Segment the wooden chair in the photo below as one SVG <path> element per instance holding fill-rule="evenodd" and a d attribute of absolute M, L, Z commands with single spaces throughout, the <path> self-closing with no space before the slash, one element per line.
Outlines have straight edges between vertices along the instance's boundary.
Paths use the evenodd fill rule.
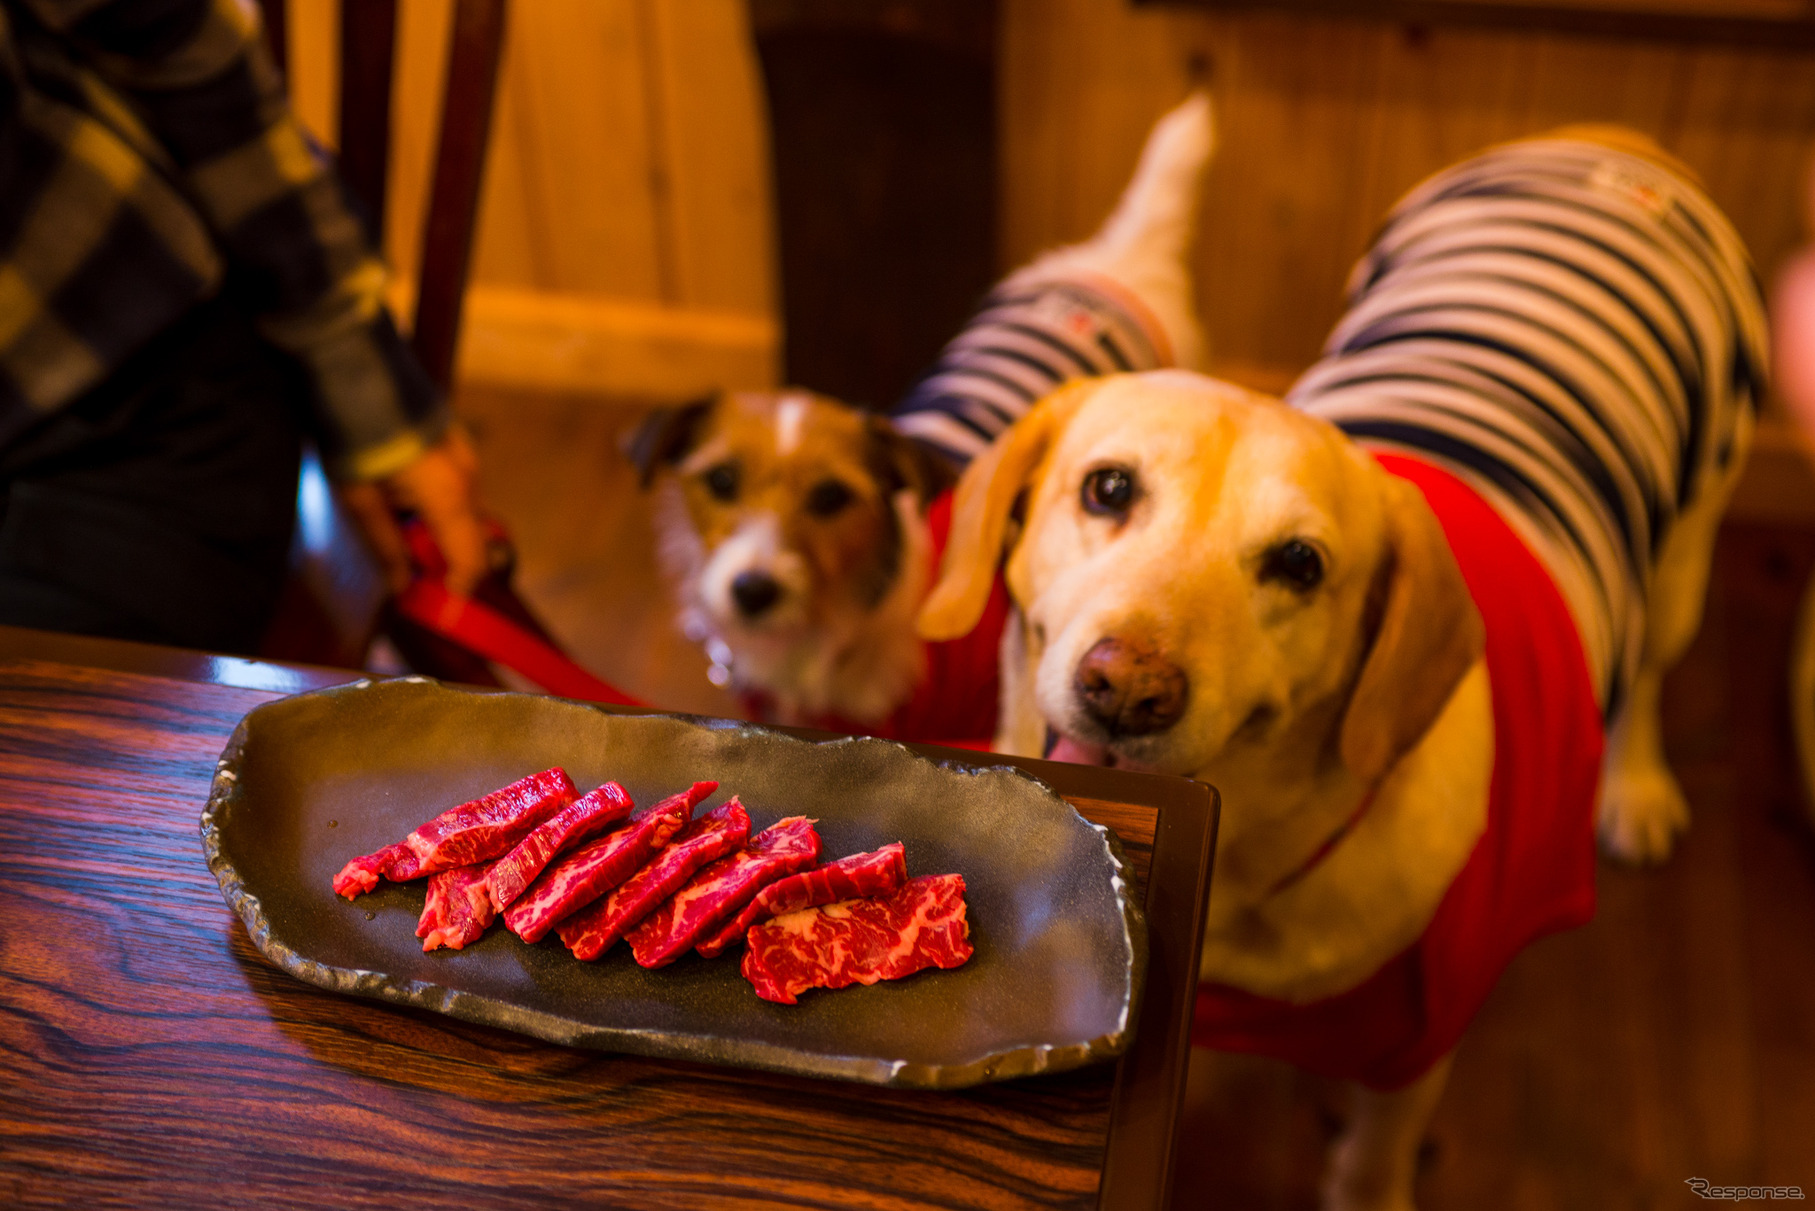
<path fill-rule="evenodd" d="M 455 0 L 438 142 L 422 240 L 419 277 L 410 342 L 432 381 L 444 392 L 450 392 L 494 99 L 508 0 Z M 346 517 L 338 509 L 313 458 L 304 467 L 290 577 L 278 616 L 260 653 L 266 657 L 363 668 L 372 639 L 381 629 L 396 630 L 400 648 L 417 647 L 418 637 L 386 626 L 382 577 Z M 339 171 L 361 206 L 373 245 L 382 247 L 391 132 L 390 118 L 398 0 L 341 0 Z M 424 641 L 425 646 L 403 653 L 413 668 L 449 678 L 497 683 L 484 663 Z M 260 0 L 272 49 L 280 67 L 287 67 L 286 0 Z"/>

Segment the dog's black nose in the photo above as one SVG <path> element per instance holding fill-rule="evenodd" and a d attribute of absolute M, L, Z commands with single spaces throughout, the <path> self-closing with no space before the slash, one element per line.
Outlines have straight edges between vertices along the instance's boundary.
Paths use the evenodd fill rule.
<path fill-rule="evenodd" d="M 731 593 L 739 610 L 745 617 L 756 618 L 772 607 L 781 595 L 781 587 L 774 577 L 763 571 L 745 571 L 736 576 L 731 585 Z"/>
<path fill-rule="evenodd" d="M 1079 662 L 1074 677 L 1074 690 L 1086 711 L 1114 736 L 1146 735 L 1167 729 L 1184 714 L 1188 684 L 1184 671 L 1162 655 L 1147 648 L 1108 637 L 1096 643 Z"/>

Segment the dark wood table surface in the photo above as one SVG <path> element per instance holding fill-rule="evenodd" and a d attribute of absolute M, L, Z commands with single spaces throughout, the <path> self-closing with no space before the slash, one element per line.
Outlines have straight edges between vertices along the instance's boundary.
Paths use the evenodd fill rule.
<path fill-rule="evenodd" d="M 1149 972 L 1134 1045 L 1117 1063 L 955 1092 L 886 1089 L 570 1049 L 433 1014 L 330 993 L 292 979 L 260 956 L 206 868 L 197 826 L 217 756 L 243 713 L 274 697 L 350 680 L 351 674 L 0 627 L 0 1204 L 23 1205 L 715 1206 L 1160 1208 L 1167 1201 L 1187 1061 L 1191 1003 L 1217 809 L 1211 788 L 1184 780 L 1025 761 L 1081 810 L 1118 832 L 1137 872 L 1151 924 Z"/>

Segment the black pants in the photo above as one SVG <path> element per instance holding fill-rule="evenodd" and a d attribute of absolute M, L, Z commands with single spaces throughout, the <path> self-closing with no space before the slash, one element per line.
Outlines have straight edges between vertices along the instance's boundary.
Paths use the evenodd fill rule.
<path fill-rule="evenodd" d="M 0 451 L 0 623 L 236 652 L 253 652 L 269 623 L 282 587 L 294 515 L 303 426 L 301 369 L 262 339 L 229 292 L 199 307 L 116 370 L 107 380 Z"/>

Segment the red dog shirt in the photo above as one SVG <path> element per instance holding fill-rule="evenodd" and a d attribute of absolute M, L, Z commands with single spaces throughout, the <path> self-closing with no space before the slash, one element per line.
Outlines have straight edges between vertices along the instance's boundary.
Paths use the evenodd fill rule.
<path fill-rule="evenodd" d="M 1453 1048 L 1517 951 L 1543 935 L 1588 922 L 1594 913 L 1595 809 L 1603 740 L 1602 720 L 1574 623 L 1547 572 L 1492 508 L 1455 476 L 1410 457 L 1376 454 L 1382 467 L 1419 487 L 1444 529 L 1485 625 L 1495 731 L 1495 755 L 1486 827 L 1420 939 L 1357 987 L 1339 995 L 1300 1006 L 1221 985 L 1203 983 L 1197 997 L 1193 1042 L 1213 1049 L 1271 1055 L 1323 1076 L 1358 1080 L 1380 1090 L 1408 1085 Z"/>

